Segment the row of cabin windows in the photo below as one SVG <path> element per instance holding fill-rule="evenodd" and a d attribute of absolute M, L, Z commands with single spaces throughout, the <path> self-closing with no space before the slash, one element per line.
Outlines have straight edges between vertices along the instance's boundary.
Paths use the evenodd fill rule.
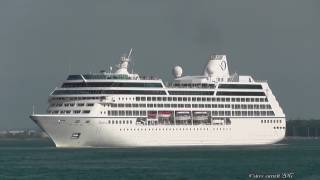
<path fill-rule="evenodd" d="M 48 114 L 81 114 L 79 113 L 85 114 L 89 114 L 90 112 L 90 110 L 72 110 L 74 111 L 68 110 L 59 110 L 61 111 L 57 110 L 52 110 L 54 111 L 48 111 Z"/>
<path fill-rule="evenodd" d="M 263 92 L 245 92 L 241 91 L 237 92 L 229 91 L 218 91 L 216 95 L 219 96 L 265 96 L 265 93 Z"/>
<path fill-rule="evenodd" d="M 67 80 L 83 80 L 83 78 L 86 79 L 129 79 L 128 75 L 124 74 L 111 74 L 113 75 L 105 74 L 84 74 L 82 75 L 69 75 L 67 78 Z"/>
<path fill-rule="evenodd" d="M 50 98 L 50 100 L 94 100 L 104 98 L 102 97 L 54 97 Z"/>
<path fill-rule="evenodd" d="M 272 111 L 212 111 L 212 116 L 275 116 L 274 112 Z"/>
<path fill-rule="evenodd" d="M 242 109 L 271 109 L 271 105 L 269 104 L 135 104 L 137 103 L 131 104 L 122 104 L 118 103 L 120 104 L 111 104 L 111 107 L 116 108 L 116 107 L 123 108 L 132 108 L 130 107 L 136 108 L 140 107 L 141 108 L 146 108 L 144 107 L 153 108 L 157 107 L 160 108 L 178 108 L 176 107 L 183 108 L 223 108 Z"/>
<path fill-rule="evenodd" d="M 101 96 L 99 97 L 53 97 L 49 99 L 52 100 L 94 100 L 101 99 L 99 100 L 105 99 L 105 96 Z M 136 98 L 130 97 L 118 97 L 118 100 L 124 100 L 122 101 L 127 100 L 125 101 L 129 100 L 131 101 L 135 99 Z"/>
<path fill-rule="evenodd" d="M 190 101 L 196 102 L 194 101 L 212 102 L 268 102 L 268 99 L 266 98 L 227 98 L 205 97 L 207 98 L 203 97 L 136 97 L 136 101 L 187 101 L 192 102 Z"/>
<path fill-rule="evenodd" d="M 273 127 L 273 129 L 287 129 L 285 127 L 281 127 L 277 126 L 278 127 Z"/>
<path fill-rule="evenodd" d="M 136 97 L 136 101 L 195 101 L 214 102 L 268 102 L 268 99 L 266 98 L 227 98 L 221 97 L 223 98 L 217 97 L 170 97 L 144 97 L 138 96 L 140 97 Z M 105 97 L 53 97 L 49 99 L 52 100 L 92 100 L 104 98 Z M 122 101 L 126 100 L 130 100 L 130 101 L 134 100 L 134 98 L 128 97 L 119 97 L 118 100 L 122 100 Z"/>
<path fill-rule="evenodd" d="M 275 115 L 273 111 L 212 111 L 212 116 L 273 116 Z M 146 116 L 146 111 L 119 111 L 114 110 L 110 111 L 107 111 L 108 116 Z M 106 111 L 102 112 L 101 110 L 101 114 L 106 114 Z"/>
<path fill-rule="evenodd" d="M 134 98 L 128 97 L 124 97 L 120 98 L 119 96 L 118 100 L 120 100 L 125 101 L 123 100 L 128 101 L 129 100 L 130 101 L 134 100 Z"/>
<path fill-rule="evenodd" d="M 127 83 L 121 82 L 77 82 L 73 83 L 65 83 L 61 86 L 64 88 L 84 87 L 136 87 L 153 88 L 162 88 L 162 84 L 160 83 L 145 83 L 129 82 L 131 83 L 125 82 Z"/>
<path fill-rule="evenodd" d="M 132 120 L 110 120 L 109 119 L 108 124 L 132 124 Z"/>
<path fill-rule="evenodd" d="M 262 89 L 262 86 L 259 84 L 219 84 L 218 88 L 231 89 Z"/>
<path fill-rule="evenodd" d="M 78 104 L 72 103 L 58 103 L 54 104 L 56 103 L 51 103 L 50 106 L 53 107 L 63 107 L 61 106 L 68 107 L 75 107 L 76 104 L 78 107 L 82 107 L 86 105 L 84 104 L 86 103 L 76 103 Z M 91 107 L 95 105 L 92 103 L 87 103 L 86 106 L 87 106 Z"/>
<path fill-rule="evenodd" d="M 146 111 L 107 111 L 108 112 L 108 116 L 146 116 Z M 106 114 L 106 111 L 102 111 L 101 110 L 100 114 Z"/>
<path fill-rule="evenodd" d="M 265 124 L 268 123 L 266 124 L 273 123 L 282 123 L 282 120 L 261 120 L 262 125 L 263 124 Z"/>
<path fill-rule="evenodd" d="M 185 88 L 208 88 L 213 89 L 215 88 L 215 84 L 211 84 L 197 83 L 188 84 L 182 83 L 184 84 L 180 83 L 166 83 L 166 85 L 165 83 L 166 87 L 170 87 Z"/>
<path fill-rule="evenodd" d="M 64 95 L 85 94 L 121 94 L 125 95 L 130 94 L 151 95 L 166 95 L 166 92 L 162 90 L 56 90 L 51 94 L 56 95 Z M 265 96 L 265 92 L 249 92 L 237 91 L 239 92 L 231 91 L 218 91 L 216 96 Z M 170 95 L 214 95 L 214 91 L 168 91 Z"/>
<path fill-rule="evenodd" d="M 168 91 L 169 95 L 206 95 L 206 96 L 210 95 L 214 95 L 214 91 Z"/>
<path fill-rule="evenodd" d="M 231 128 L 129 128 L 131 129 L 127 128 L 122 128 L 124 129 L 118 129 L 121 131 L 210 131 L 208 130 L 217 131 L 231 131 Z"/>
<path fill-rule="evenodd" d="M 80 94 L 84 95 L 89 94 L 119 94 L 126 95 L 130 94 L 141 95 L 166 95 L 166 93 L 165 91 L 149 90 L 56 90 L 51 94 L 56 95 L 73 95 Z"/>

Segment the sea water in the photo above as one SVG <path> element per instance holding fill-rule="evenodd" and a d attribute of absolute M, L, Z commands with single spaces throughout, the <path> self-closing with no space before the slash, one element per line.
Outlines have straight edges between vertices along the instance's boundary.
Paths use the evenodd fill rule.
<path fill-rule="evenodd" d="M 177 147 L 145 148 L 94 148 L 68 149 L 55 148 L 50 140 L 0 140 L 0 180 L 5 179 L 19 179 L 23 180 L 28 179 L 64 179 L 68 180 L 73 179 L 126 179 L 139 180 L 143 179 L 150 180 L 154 179 L 199 180 L 205 179 L 212 180 L 237 179 L 241 180 L 246 179 L 297 179 L 320 180 L 320 139 L 289 139 L 274 145 L 258 146 L 234 146 L 212 147 Z"/>

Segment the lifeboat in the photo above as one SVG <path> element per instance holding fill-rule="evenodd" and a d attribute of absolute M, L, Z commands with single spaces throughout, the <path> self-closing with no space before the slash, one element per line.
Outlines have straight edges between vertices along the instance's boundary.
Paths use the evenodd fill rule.
<path fill-rule="evenodd" d="M 208 112 L 202 111 L 195 111 L 197 112 L 193 112 L 193 116 L 194 114 L 193 119 L 195 120 L 199 120 L 200 121 L 204 120 L 208 120 Z"/>
<path fill-rule="evenodd" d="M 148 118 L 151 119 L 156 119 L 157 117 L 157 112 L 155 111 L 149 111 L 148 114 Z"/>
<path fill-rule="evenodd" d="M 209 112 L 201 111 L 196 111 L 195 110 L 194 115 L 206 115 L 207 117 L 208 113 Z"/>
<path fill-rule="evenodd" d="M 159 111 L 159 117 L 168 118 L 171 116 L 172 112 L 168 111 Z"/>
<path fill-rule="evenodd" d="M 225 124 L 225 120 L 223 119 L 212 118 L 212 122 L 213 124 L 217 124 L 221 125 Z"/>
<path fill-rule="evenodd" d="M 190 120 L 191 118 L 191 113 L 188 111 L 178 111 L 177 113 L 176 111 L 176 115 L 175 119 L 178 120 Z"/>

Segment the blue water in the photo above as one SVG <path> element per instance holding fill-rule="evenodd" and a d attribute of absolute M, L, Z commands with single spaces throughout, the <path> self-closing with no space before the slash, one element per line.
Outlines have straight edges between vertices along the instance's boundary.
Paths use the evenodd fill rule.
<path fill-rule="evenodd" d="M 0 179 L 70 179 L 135 179 L 139 180 L 144 179 L 174 179 L 178 180 L 199 179 L 217 180 L 230 179 L 309 179 L 320 180 L 320 140 L 311 139 L 305 140 L 286 140 L 276 145 L 243 147 L 207 147 L 143 148 L 107 149 L 103 148 L 93 149 L 61 149 L 55 148 L 51 142 L 47 140 L 0 140 Z M 253 175 L 262 175 L 258 177 L 254 178 Z"/>

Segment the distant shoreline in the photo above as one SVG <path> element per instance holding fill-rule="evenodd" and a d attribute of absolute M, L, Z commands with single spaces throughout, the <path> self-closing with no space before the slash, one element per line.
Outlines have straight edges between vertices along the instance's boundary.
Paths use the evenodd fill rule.
<path fill-rule="evenodd" d="M 18 137 L 0 137 L 0 141 L 5 140 L 3 141 L 8 140 L 47 140 L 51 138 L 47 137 L 24 137 L 26 138 Z"/>

